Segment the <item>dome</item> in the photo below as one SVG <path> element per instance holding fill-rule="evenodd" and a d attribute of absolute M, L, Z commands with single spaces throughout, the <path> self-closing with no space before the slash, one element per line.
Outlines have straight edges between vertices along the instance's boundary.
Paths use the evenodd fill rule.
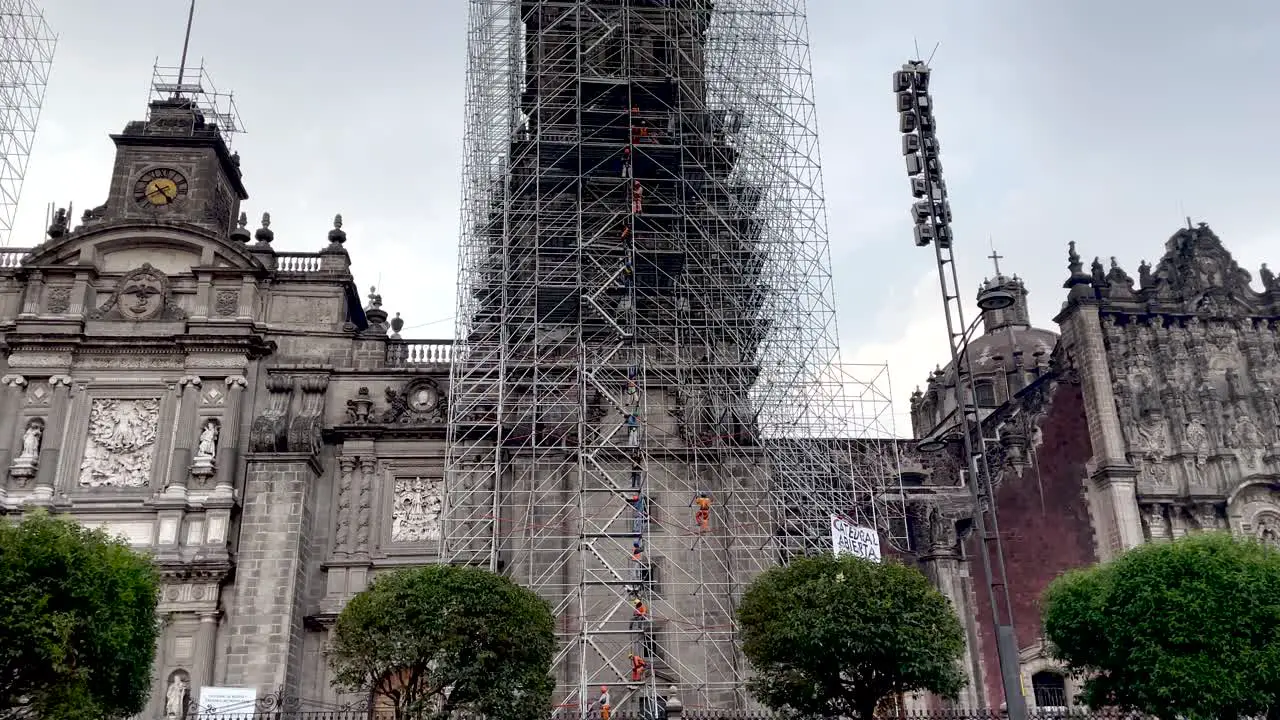
<path fill-rule="evenodd" d="M 983 334 L 972 339 L 967 346 L 968 359 L 972 364 L 975 394 L 974 403 L 978 408 L 994 408 L 1004 402 L 1042 372 L 1059 338 L 1058 333 L 1030 326 L 1026 289 L 1021 278 L 998 275 L 985 281 L 978 292 L 997 288 L 1012 294 L 1014 301 L 1011 307 L 982 311 Z M 912 395 L 912 418 L 917 437 L 925 437 L 949 421 L 955 410 L 953 387 L 956 380 L 954 365 L 949 362 L 929 375 L 926 390 Z"/>

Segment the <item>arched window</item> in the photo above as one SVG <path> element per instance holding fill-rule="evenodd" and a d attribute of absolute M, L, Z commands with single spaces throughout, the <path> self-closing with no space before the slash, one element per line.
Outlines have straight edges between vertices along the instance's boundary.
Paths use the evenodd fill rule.
<path fill-rule="evenodd" d="M 1036 707 L 1065 707 L 1069 705 L 1067 701 L 1065 676 L 1058 672 L 1045 670 L 1035 673 L 1032 677 L 1032 689 Z"/>
<path fill-rule="evenodd" d="M 994 383 L 988 380 L 980 380 L 974 382 L 975 396 L 975 404 L 979 407 L 989 408 L 997 406 Z"/>

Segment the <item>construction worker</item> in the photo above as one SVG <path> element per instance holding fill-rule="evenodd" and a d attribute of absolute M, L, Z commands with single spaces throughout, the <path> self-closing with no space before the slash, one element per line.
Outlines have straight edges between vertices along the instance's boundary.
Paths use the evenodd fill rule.
<path fill-rule="evenodd" d="M 634 683 L 643 680 L 647 667 L 647 661 L 634 653 L 629 654 L 632 664 L 631 679 Z"/>
<path fill-rule="evenodd" d="M 633 533 L 638 537 L 643 535 L 645 520 L 646 520 L 645 505 L 645 500 L 643 496 L 636 494 L 629 497 L 627 500 L 634 510 L 633 523 Z"/>
<path fill-rule="evenodd" d="M 643 557 L 643 548 L 641 539 L 638 538 L 633 541 L 632 554 L 632 560 L 636 562 L 642 561 Z"/>
<path fill-rule="evenodd" d="M 710 496 L 704 492 L 700 492 L 693 500 L 689 506 L 696 506 L 694 518 L 696 524 L 699 528 L 699 532 L 706 532 L 709 528 L 709 522 L 710 510 L 712 503 Z"/>
<path fill-rule="evenodd" d="M 622 158 L 622 168 L 621 177 L 627 179 L 631 178 L 632 174 L 632 151 L 630 146 L 628 146 L 623 149 Z"/>
<path fill-rule="evenodd" d="M 644 624 L 647 619 L 647 607 L 639 597 L 633 597 L 630 601 L 633 607 L 633 614 L 630 626 L 632 630 L 643 628 Z"/>
<path fill-rule="evenodd" d="M 639 215 L 642 211 L 642 205 L 643 189 L 641 184 L 638 180 L 634 180 L 632 187 L 632 212 Z"/>
<path fill-rule="evenodd" d="M 610 720 L 611 710 L 611 701 L 607 685 L 601 685 L 599 697 L 596 702 L 600 709 L 600 720 Z"/>
<path fill-rule="evenodd" d="M 636 448 L 639 444 L 639 417 L 634 413 L 628 413 L 626 418 L 627 438 L 628 445 Z"/>

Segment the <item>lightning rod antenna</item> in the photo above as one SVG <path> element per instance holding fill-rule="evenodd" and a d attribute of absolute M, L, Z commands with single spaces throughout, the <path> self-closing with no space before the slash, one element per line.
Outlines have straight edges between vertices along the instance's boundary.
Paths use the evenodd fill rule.
<path fill-rule="evenodd" d="M 181 93 L 181 89 L 184 78 L 190 40 L 193 23 L 195 4 L 195 0 L 191 0 L 190 4 L 188 17 L 186 25 L 183 45 L 177 79 L 175 97 Z"/>

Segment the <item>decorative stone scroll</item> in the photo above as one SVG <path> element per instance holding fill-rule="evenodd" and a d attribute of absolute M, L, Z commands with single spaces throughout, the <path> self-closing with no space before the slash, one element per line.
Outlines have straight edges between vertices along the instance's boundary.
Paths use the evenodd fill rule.
<path fill-rule="evenodd" d="M 441 516 L 443 505 L 443 481 L 439 479 L 416 478 L 396 478 L 394 486 L 394 502 L 392 512 L 391 541 L 395 543 L 418 544 L 438 541 L 441 536 Z"/>
<path fill-rule="evenodd" d="M 159 423 L 160 400 L 156 398 L 144 399 L 94 399 L 90 406 L 88 436 L 80 469 L 79 486 L 91 488 L 106 487 L 139 488 L 147 486 L 151 481 Z"/>

